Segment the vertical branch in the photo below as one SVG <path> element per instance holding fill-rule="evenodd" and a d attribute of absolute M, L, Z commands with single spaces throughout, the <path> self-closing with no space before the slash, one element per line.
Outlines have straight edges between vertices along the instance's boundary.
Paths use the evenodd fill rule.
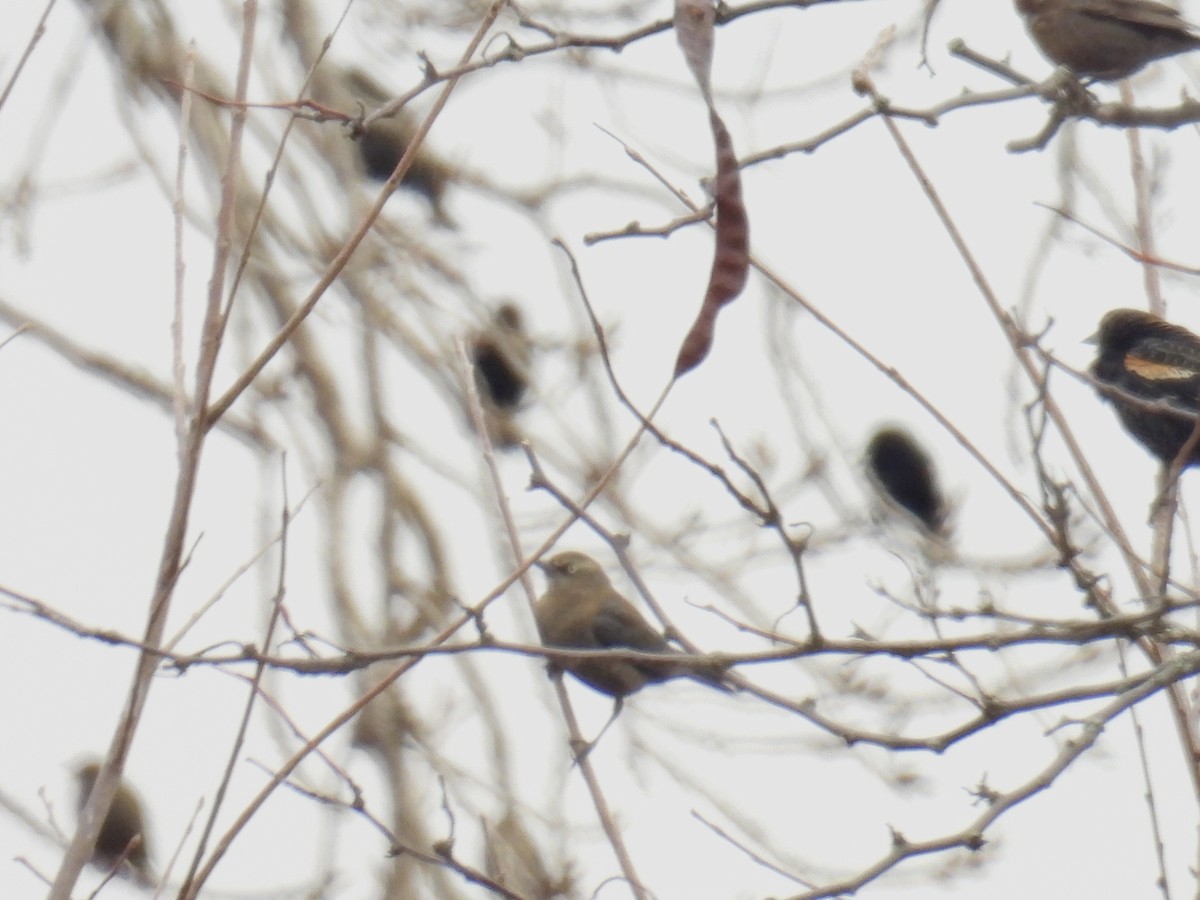
<path fill-rule="evenodd" d="M 185 174 L 188 155 L 188 139 L 193 97 L 189 89 L 194 74 L 196 47 L 194 40 L 189 42 L 185 65 L 180 111 L 180 134 L 173 210 L 175 229 L 175 296 L 174 317 L 171 328 L 173 359 L 173 408 L 175 419 L 177 446 L 182 449 L 186 440 L 187 424 L 187 396 L 184 345 L 184 278 L 186 270 L 184 251 Z"/>
<path fill-rule="evenodd" d="M 1125 133 L 1130 155 L 1130 172 L 1135 200 L 1136 214 L 1135 230 L 1138 249 L 1142 255 L 1142 274 L 1147 297 L 1149 311 L 1160 317 L 1166 317 L 1165 302 L 1162 295 L 1154 236 L 1151 179 L 1147 170 L 1140 129 L 1127 127 Z M 1132 107 L 1134 103 L 1133 89 L 1126 79 L 1120 87 L 1122 101 Z"/>
<path fill-rule="evenodd" d="M 189 868 L 179 895 L 187 895 L 212 833 L 248 731 L 251 718 L 266 670 L 266 661 L 260 660 L 256 665 L 250 683 L 245 707 L 230 749 L 224 772 L 210 808 Z M 288 536 L 292 515 L 287 487 L 286 455 L 281 460 L 280 472 L 282 505 L 280 517 L 279 559 L 275 594 L 262 642 L 263 656 L 270 655 L 272 640 L 282 611 L 286 590 Z"/>
<path fill-rule="evenodd" d="M 221 299 L 231 240 L 230 232 L 236 205 L 236 173 L 247 111 L 241 104 L 233 112 L 211 279 L 196 376 L 195 396 L 185 442 L 179 448 L 180 466 L 143 643 L 127 703 L 115 731 L 109 752 L 51 888 L 47 900 L 67 900 L 78 875 L 90 857 L 101 826 L 111 804 L 130 749 L 158 661 L 157 648 L 162 638 L 173 592 L 178 577 L 191 506 L 207 427 L 204 414 L 220 347 Z M 244 100 L 247 90 L 257 11 L 256 0 L 247 0 L 243 8 L 243 31 L 236 92 L 237 99 Z"/>

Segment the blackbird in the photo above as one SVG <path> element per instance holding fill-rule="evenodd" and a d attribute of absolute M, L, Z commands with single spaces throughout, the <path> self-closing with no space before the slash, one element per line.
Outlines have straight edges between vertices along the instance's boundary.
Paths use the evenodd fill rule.
<path fill-rule="evenodd" d="M 931 533 L 941 534 L 944 530 L 947 511 L 930 458 L 908 433 L 898 428 L 884 428 L 875 433 L 868 445 L 866 453 L 866 467 L 871 480 L 886 499 L 908 512 Z"/>
<path fill-rule="evenodd" d="M 1128 399 L 1115 392 L 1100 391 L 1102 395 L 1113 403 L 1125 429 L 1148 450 L 1166 464 L 1174 462 L 1188 444 L 1192 445 L 1183 463 L 1184 467 L 1200 463 L 1200 439 L 1192 440 L 1200 410 L 1200 338 L 1185 329 L 1146 312 L 1132 309 L 1118 309 L 1104 315 L 1097 334 L 1088 340 L 1098 345 L 1098 355 L 1090 369 L 1096 380 L 1146 402 Z M 1149 408 L 1153 402 L 1160 408 Z"/>
<path fill-rule="evenodd" d="M 532 355 L 531 343 L 524 329 L 522 311 L 512 303 L 505 303 L 497 307 L 490 327 L 476 334 L 472 342 L 471 353 L 476 375 L 476 381 L 481 397 L 495 407 L 506 410 L 512 410 L 519 406 L 529 384 L 529 371 Z"/>
<path fill-rule="evenodd" d="M 532 342 L 524 329 L 522 311 L 513 303 L 503 303 L 496 309 L 488 326 L 476 332 L 470 340 L 470 352 L 476 388 L 481 402 L 484 424 L 492 445 L 500 449 L 513 449 L 521 445 L 524 435 L 515 418 L 529 386 L 532 357 Z"/>
<path fill-rule="evenodd" d="M 358 139 L 358 150 L 366 174 L 374 180 L 385 181 L 390 177 L 416 133 L 416 122 L 408 110 L 402 109 L 392 116 L 379 119 L 362 129 Z M 400 184 L 401 188 L 413 191 L 425 197 L 437 218 L 445 224 L 454 225 L 443 209 L 444 190 L 454 174 L 450 167 L 422 144 Z M 370 112 L 392 99 L 389 93 L 364 72 L 353 68 L 346 74 L 346 85 L 355 98 Z"/>

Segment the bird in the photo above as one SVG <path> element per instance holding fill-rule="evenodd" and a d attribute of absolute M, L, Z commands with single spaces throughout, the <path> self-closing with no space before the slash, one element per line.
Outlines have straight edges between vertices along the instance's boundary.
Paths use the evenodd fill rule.
<path fill-rule="evenodd" d="M 145 826 L 141 802 L 132 789 L 123 780 L 118 786 L 97 838 L 91 862 L 112 871 L 123 859 L 132 869 L 137 881 L 142 884 L 151 884 Z M 99 773 L 101 766 L 93 762 L 82 766 L 75 772 L 79 790 L 78 807 L 81 813 L 89 798 Z"/>
<path fill-rule="evenodd" d="M 1200 48 L 1200 33 L 1172 7 L 1154 0 L 1015 0 L 1017 10 L 1024 15 L 1029 32 L 1045 57 L 1056 64 L 1065 66 L 1077 75 L 1101 81 L 1119 80 L 1130 76 L 1152 61 Z"/>
<path fill-rule="evenodd" d="M 1200 436 L 1193 440 L 1200 414 L 1200 337 L 1155 315 L 1135 309 L 1116 309 L 1104 315 L 1096 334 L 1087 340 L 1098 346 L 1097 357 L 1089 369 L 1100 385 L 1100 395 L 1113 403 L 1124 428 L 1151 453 L 1164 463 L 1173 464 L 1190 443 L 1186 458 L 1181 461 L 1184 468 L 1200 463 Z M 1141 399 L 1144 403 L 1104 389 L 1105 385 Z M 1164 408 L 1148 408 L 1151 402 Z"/>
<path fill-rule="evenodd" d="M 869 441 L 866 452 L 866 466 L 869 477 L 884 498 L 909 513 L 931 534 L 943 534 L 946 526 L 947 507 L 937 482 L 936 472 L 928 455 L 907 432 L 899 428 L 889 427 L 878 430 Z"/>
<path fill-rule="evenodd" d="M 386 181 L 391 175 L 416 134 L 416 122 L 408 111 L 401 109 L 390 117 L 378 119 L 362 128 L 357 136 L 359 155 L 367 176 L 376 181 Z M 445 190 L 453 175 L 452 168 L 422 144 L 399 186 L 425 196 L 438 220 L 448 225 L 454 225 L 442 208 Z M 349 69 L 345 77 L 346 85 L 351 94 L 363 105 L 375 108 L 383 105 L 392 99 L 388 92 L 366 73 L 358 69 Z"/>
<path fill-rule="evenodd" d="M 470 339 L 470 355 L 473 366 L 475 386 L 481 402 L 484 424 L 492 446 L 502 449 L 515 449 L 525 437 L 515 418 L 530 384 L 530 369 L 532 362 L 532 342 L 524 328 L 524 316 L 520 308 L 512 302 L 504 302 L 495 309 L 487 326 L 477 331 Z"/>
<path fill-rule="evenodd" d="M 563 551 L 538 564 L 547 577 L 548 589 L 535 605 L 535 618 L 542 643 L 549 648 L 590 650 L 627 649 L 662 655 L 679 653 L 664 636 L 647 622 L 628 600 L 615 590 L 600 563 L 580 551 Z M 647 685 L 678 677 L 689 677 L 725 691 L 733 690 L 724 680 L 725 666 L 697 660 L 648 660 L 596 658 L 565 660 L 557 665 L 592 688 L 619 701 Z"/>
<path fill-rule="evenodd" d="M 524 329 L 524 315 L 514 303 L 504 302 L 495 309 L 490 327 L 477 333 L 472 341 L 471 356 L 475 371 L 477 387 L 483 399 L 499 409 L 514 410 L 519 406 L 529 385 L 529 370 L 532 359 L 532 349 L 530 340 Z"/>

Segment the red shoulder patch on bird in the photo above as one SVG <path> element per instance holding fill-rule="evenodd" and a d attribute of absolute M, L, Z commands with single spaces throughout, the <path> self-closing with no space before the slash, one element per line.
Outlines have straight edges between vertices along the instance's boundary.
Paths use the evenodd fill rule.
<path fill-rule="evenodd" d="M 1126 370 L 1135 375 L 1148 381 L 1165 381 L 1184 380 L 1197 377 L 1200 373 L 1193 368 L 1154 361 L 1137 356 L 1129 352 L 1124 358 L 1123 363 Z"/>

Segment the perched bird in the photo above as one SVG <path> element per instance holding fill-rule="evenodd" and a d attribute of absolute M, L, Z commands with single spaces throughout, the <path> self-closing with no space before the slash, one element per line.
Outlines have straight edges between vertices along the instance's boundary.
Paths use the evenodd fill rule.
<path fill-rule="evenodd" d="M 471 355 L 475 370 L 477 386 L 482 398 L 496 407 L 507 410 L 518 407 L 528 387 L 532 352 L 531 343 L 524 329 L 523 315 L 520 309 L 512 303 L 504 303 L 497 308 L 493 316 L 491 327 L 476 334 L 472 342 Z"/>
<path fill-rule="evenodd" d="M 1017 9 L 1025 16 L 1028 30 L 1043 54 L 1054 63 L 1068 67 L 1077 75 L 1104 81 L 1121 79 L 1133 74 L 1151 61 L 1185 52 L 1200 47 L 1200 34 L 1172 7 L 1154 0 L 1015 0 Z"/>
<path fill-rule="evenodd" d="M 548 647 L 589 650 L 626 649 L 658 654 L 679 653 L 637 611 L 631 604 L 614 589 L 599 563 L 581 552 L 565 550 L 538 564 L 547 576 L 549 588 L 535 605 L 535 617 L 543 644 Z M 563 662 L 561 666 L 589 686 L 620 701 L 648 684 L 678 677 L 690 677 L 727 691 L 732 689 L 723 682 L 724 668 L 716 664 L 692 661 L 640 661 L 629 659 L 581 659 Z"/>
<path fill-rule="evenodd" d="M 111 871 L 121 858 L 132 867 L 135 876 L 141 884 L 150 884 L 150 878 L 145 827 L 141 803 L 131 788 L 122 781 L 118 786 L 107 815 L 102 825 L 95 845 L 92 862 Z M 84 808 L 92 791 L 101 767 L 98 763 L 90 763 L 78 769 L 76 774 L 79 790 L 79 811 Z"/>
<path fill-rule="evenodd" d="M 470 354 L 474 369 L 475 385 L 481 401 L 484 423 L 492 445 L 504 449 L 517 448 L 524 436 L 515 418 L 530 382 L 530 369 L 532 361 L 532 342 L 524 329 L 522 311 L 515 305 L 507 301 L 496 309 L 488 326 L 473 335 L 470 342 Z"/>
<path fill-rule="evenodd" d="M 868 475 L 883 496 L 912 515 L 930 532 L 936 534 L 943 533 L 946 522 L 947 508 L 937 482 L 936 474 L 930 459 L 923 449 L 905 431 L 895 428 L 884 428 L 875 433 L 867 446 L 866 461 Z"/>
<path fill-rule="evenodd" d="M 1191 441 L 1200 413 L 1200 338 L 1185 329 L 1146 312 L 1130 309 L 1118 309 L 1104 315 L 1097 334 L 1088 340 L 1098 345 L 1098 355 L 1090 370 L 1098 381 L 1151 403 L 1164 402 L 1174 408 L 1154 409 L 1114 393 L 1100 392 L 1114 404 L 1125 429 L 1147 449 L 1165 463 L 1173 463 L 1190 441 L 1193 445 L 1182 465 L 1187 466 L 1200 463 L 1200 439 Z"/>
<path fill-rule="evenodd" d="M 410 113 L 402 109 L 393 116 L 376 120 L 364 128 L 358 136 L 359 154 L 368 177 L 378 181 L 385 181 L 390 177 L 416 133 L 416 124 Z M 425 196 L 438 219 L 447 224 L 453 224 L 447 217 L 442 206 L 445 189 L 452 176 L 452 169 L 423 144 L 399 186 Z M 346 85 L 354 97 L 370 112 L 393 98 L 367 74 L 357 69 L 350 69 L 346 75 Z"/>

